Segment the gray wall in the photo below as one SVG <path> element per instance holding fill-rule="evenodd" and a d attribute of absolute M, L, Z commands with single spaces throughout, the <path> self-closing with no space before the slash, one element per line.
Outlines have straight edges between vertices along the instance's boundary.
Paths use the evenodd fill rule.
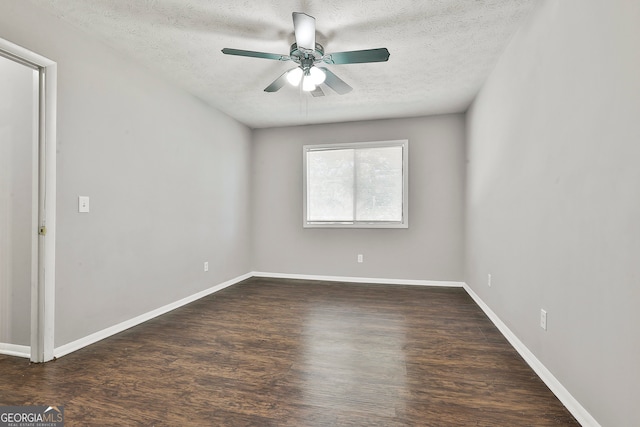
<path fill-rule="evenodd" d="M 32 179 L 34 131 L 33 124 L 35 103 L 34 98 L 34 70 L 0 56 L 0 343 L 30 346 L 30 299 L 33 225 L 32 220 Z"/>
<path fill-rule="evenodd" d="M 603 426 L 640 426 L 638 399 L 640 347 L 640 166 L 640 48 L 640 3 L 625 0 L 603 1 L 554 0 L 541 2 L 533 20 L 516 35 L 468 114 L 468 140 L 466 281 L 568 390 Z M 540 308 L 548 310 L 548 332 L 539 327 Z M 492 287 L 487 286 L 487 273 L 492 273 Z"/>
<path fill-rule="evenodd" d="M 463 114 L 408 119 L 387 120 L 254 130 L 253 189 L 254 270 L 265 272 L 400 279 L 459 281 L 463 279 L 463 231 L 464 143 L 465 131 Z M 409 229 L 302 229 L 302 146 L 306 144 L 409 139 Z M 358 253 L 364 254 L 364 263 L 356 263 Z"/>
<path fill-rule="evenodd" d="M 0 5 L 0 36 L 58 62 L 58 124 L 56 288 L 55 347 L 60 346 L 248 272 L 251 268 L 248 254 L 250 250 L 250 130 L 158 77 L 156 71 L 137 66 L 135 59 L 124 57 L 99 42 L 33 7 L 28 2 L 10 1 Z M 91 196 L 91 213 L 77 213 L 78 195 Z M 209 273 L 203 271 L 203 261 L 210 261 Z"/>

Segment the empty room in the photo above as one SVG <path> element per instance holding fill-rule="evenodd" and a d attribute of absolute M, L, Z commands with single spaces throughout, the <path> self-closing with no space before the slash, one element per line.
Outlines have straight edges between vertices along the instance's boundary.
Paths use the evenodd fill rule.
<path fill-rule="evenodd" d="M 0 425 L 97 426 L 640 426 L 640 167 L 640 1 L 554 0 L 303 1 L 261 2 L 196 0 L 2 0 L 0 10 Z"/>

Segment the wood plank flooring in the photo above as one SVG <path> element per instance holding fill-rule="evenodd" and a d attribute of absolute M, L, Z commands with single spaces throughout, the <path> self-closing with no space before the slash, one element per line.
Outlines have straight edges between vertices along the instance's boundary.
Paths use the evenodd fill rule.
<path fill-rule="evenodd" d="M 463 289 L 355 284 L 330 282 L 253 278 L 47 364 L 29 364 L 28 360 L 0 355 L 0 405 L 64 405 L 66 426 L 437 426 L 579 426 L 577 422 L 512 348 Z"/>

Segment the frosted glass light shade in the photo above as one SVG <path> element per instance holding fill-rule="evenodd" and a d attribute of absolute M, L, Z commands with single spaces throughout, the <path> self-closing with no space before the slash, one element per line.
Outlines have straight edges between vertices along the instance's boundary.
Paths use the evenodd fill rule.
<path fill-rule="evenodd" d="M 322 84 L 325 80 L 326 76 L 324 71 L 314 66 L 309 71 L 311 80 L 312 80 L 315 85 L 319 85 Z"/>
<path fill-rule="evenodd" d="M 302 87 L 303 91 L 309 92 L 314 90 L 316 89 L 316 85 L 313 80 L 314 79 L 310 76 L 306 76 L 303 78 Z"/>
<path fill-rule="evenodd" d="M 298 86 L 303 76 L 303 70 L 300 68 L 296 68 L 288 72 L 286 78 L 289 83 L 294 86 Z"/>

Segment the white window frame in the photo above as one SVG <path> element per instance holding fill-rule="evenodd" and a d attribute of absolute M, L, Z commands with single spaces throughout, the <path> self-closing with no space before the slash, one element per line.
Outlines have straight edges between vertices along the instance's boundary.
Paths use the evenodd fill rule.
<path fill-rule="evenodd" d="M 325 144 L 303 145 L 303 228 L 408 228 L 408 192 L 409 162 L 408 152 L 409 140 L 397 140 L 365 142 Z M 307 153 L 313 151 L 369 148 L 396 147 L 398 146 L 402 147 L 403 179 L 402 216 L 402 221 L 365 221 L 327 222 L 308 221 L 307 211 L 309 200 L 308 201 L 307 186 L 308 175 L 307 166 Z"/>

